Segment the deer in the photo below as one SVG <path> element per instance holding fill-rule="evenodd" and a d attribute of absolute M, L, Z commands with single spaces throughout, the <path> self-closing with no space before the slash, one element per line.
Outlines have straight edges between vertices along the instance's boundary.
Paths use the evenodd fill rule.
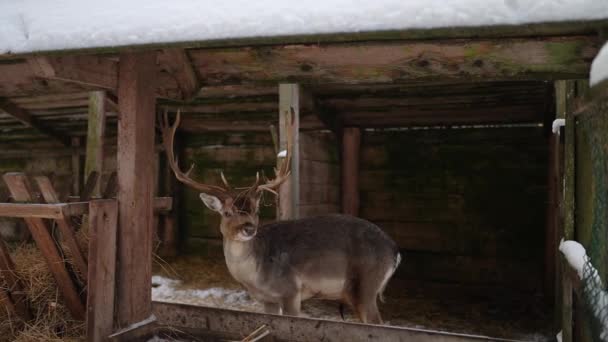
<path fill-rule="evenodd" d="M 231 276 L 247 290 L 251 297 L 260 302 L 265 313 L 300 316 L 302 301 L 312 298 L 339 301 L 341 314 L 343 305 L 349 305 L 361 322 L 371 324 L 383 324 L 377 303 L 377 298 L 384 302 L 383 293 L 388 282 L 401 262 L 401 256 L 397 244 L 376 225 L 363 219 L 348 215 L 334 214 L 283 221 L 260 225 L 259 210 L 262 193 L 269 193 L 278 196 L 279 187 L 290 177 L 291 143 L 287 147 L 286 156 L 275 170 L 275 179 L 260 179 L 258 171 L 254 185 L 243 188 L 231 188 L 222 171 L 221 176 L 223 185 L 213 185 L 197 182 L 190 175 L 195 165 L 185 172 L 181 170 L 174 152 L 175 133 L 180 123 L 180 113 L 178 109 L 174 123 L 170 126 L 167 110 L 159 120 L 164 149 L 171 169 L 180 182 L 200 192 L 199 197 L 207 208 L 221 215 L 220 230 L 223 242 L 223 249 L 226 265 Z M 293 124 L 287 123 L 288 143 L 293 133 Z"/>

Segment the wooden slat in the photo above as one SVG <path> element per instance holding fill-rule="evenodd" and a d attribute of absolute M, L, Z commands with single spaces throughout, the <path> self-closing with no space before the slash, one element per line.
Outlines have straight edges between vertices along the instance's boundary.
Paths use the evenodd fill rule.
<path fill-rule="evenodd" d="M 342 212 L 349 215 L 358 216 L 360 203 L 359 198 L 359 165 L 360 155 L 361 133 L 360 128 L 353 127 L 343 128 L 342 145 Z"/>
<path fill-rule="evenodd" d="M 158 62 L 162 69 L 169 74 L 176 80 L 180 95 L 179 98 L 182 100 L 189 100 L 199 91 L 200 87 L 198 79 L 185 50 L 183 49 L 165 49 L 160 51 L 158 58 Z"/>
<path fill-rule="evenodd" d="M 115 61 L 111 59 L 107 58 L 89 55 L 66 55 L 64 56 L 38 56 L 28 58 L 28 63 L 32 71 L 37 77 L 68 82 L 103 88 L 103 89 L 116 90 L 118 77 L 117 74 L 118 69 Z"/>
<path fill-rule="evenodd" d="M 17 276 L 14 264 L 4 240 L 0 238 L 0 277 L 3 278 L 7 285 L 7 288 L 5 292 L 7 305 L 10 305 L 21 318 L 26 321 L 32 318 L 29 308 L 29 305 L 23 285 L 21 281 Z M 1 293 L 3 289 L 0 289 Z"/>
<path fill-rule="evenodd" d="M 71 156 L 72 174 L 72 194 L 75 195 L 79 194 L 81 185 L 81 160 L 79 151 L 80 143 L 80 137 L 72 137 L 72 152 Z"/>
<path fill-rule="evenodd" d="M 68 216 L 64 216 L 55 220 L 60 231 L 62 239 L 69 250 L 73 265 L 86 283 L 87 279 L 87 263 L 74 234 L 74 229 Z M 34 177 L 45 201 L 50 204 L 60 203 L 59 198 L 55 190 L 48 177 L 44 176 Z"/>
<path fill-rule="evenodd" d="M 155 112 L 154 80 L 156 79 L 156 55 L 152 52 L 145 53 L 121 54 L 119 66 L 119 84 L 118 95 L 121 117 L 118 127 L 118 181 L 119 230 L 117 284 L 117 301 L 122 304 L 117 309 L 119 326 L 126 326 L 144 320 L 151 315 L 151 294 L 150 279 L 152 275 L 153 209 L 153 174 L 148 170 L 154 162 L 154 122 L 151 118 Z"/>
<path fill-rule="evenodd" d="M 71 140 L 70 138 L 59 133 L 54 130 L 33 117 L 31 113 L 17 105 L 7 99 L 0 98 L 0 109 L 13 117 L 25 125 L 33 128 L 45 135 L 47 135 L 59 142 L 65 146 L 71 146 Z"/>
<path fill-rule="evenodd" d="M 80 194 L 80 201 L 87 201 L 93 196 L 93 192 L 94 192 L 97 185 L 100 181 L 101 176 L 99 172 L 95 171 L 91 171 L 91 173 L 85 178 L 86 180 L 85 184 Z"/>
<path fill-rule="evenodd" d="M 108 336 L 113 332 L 114 312 L 116 252 L 117 230 L 117 202 L 113 200 L 95 200 L 90 203 L 89 227 L 90 231 L 89 248 L 89 269 L 88 274 L 89 282 L 87 302 L 87 341 L 95 342 L 100 341 L 106 341 Z"/>
<path fill-rule="evenodd" d="M 39 204 L 31 203 L 33 204 L 11 203 L 0 203 L 0 217 L 38 218 L 53 219 L 59 219 L 65 216 L 72 216 L 84 214 L 87 210 L 86 203 L 78 202 L 80 203 L 44 204 Z"/>
<path fill-rule="evenodd" d="M 283 183 L 279 190 L 279 204 L 277 207 L 279 220 L 295 219 L 299 217 L 298 211 L 299 203 L 299 175 L 300 171 L 299 156 L 299 121 L 300 111 L 299 107 L 300 103 L 300 87 L 296 84 L 279 84 L 279 142 L 280 150 L 286 150 L 288 145 L 287 125 L 292 124 L 294 128 L 291 144 L 292 148 L 291 163 L 291 174 L 288 180 Z M 277 163 L 283 162 L 278 160 Z"/>
<path fill-rule="evenodd" d="M 75 319 L 84 319 L 85 310 L 82 302 L 79 296 L 79 292 L 66 268 L 62 257 L 58 250 L 46 224 L 41 218 L 25 218 L 28 227 L 38 247 L 41 251 L 58 285 L 58 287 L 66 303 L 67 308 Z M 11 173 L 3 175 L 3 177 L 14 199 L 23 202 L 32 201 L 31 189 L 24 174 L 16 173 Z"/>
<path fill-rule="evenodd" d="M 600 41 L 594 37 L 575 36 L 569 37 L 526 39 L 417 41 L 413 42 L 338 44 L 320 46 L 316 44 L 244 48 L 226 48 L 193 50 L 189 52 L 195 66 L 207 85 L 217 85 L 256 82 L 280 82 L 288 79 L 294 82 L 319 84 L 328 83 L 340 83 L 344 84 L 424 81 L 437 80 L 487 79 L 500 80 L 527 79 L 564 79 L 588 77 L 590 62 L 597 53 Z"/>
<path fill-rule="evenodd" d="M 106 184 L 105 190 L 104 191 L 101 197 L 107 199 L 115 197 L 118 191 L 118 189 L 117 172 L 112 172 Z"/>
<path fill-rule="evenodd" d="M 101 175 L 103 172 L 104 146 L 106 122 L 106 103 L 104 91 L 96 91 L 90 93 L 89 97 L 88 112 L 88 125 L 86 146 L 85 169 L 85 179 L 94 171 Z M 101 196 L 101 191 L 100 182 L 96 182 L 91 196 Z"/>

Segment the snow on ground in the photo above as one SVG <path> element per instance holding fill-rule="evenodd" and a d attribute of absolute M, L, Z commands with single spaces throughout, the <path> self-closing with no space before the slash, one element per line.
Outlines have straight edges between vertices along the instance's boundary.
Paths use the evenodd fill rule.
<path fill-rule="evenodd" d="M 156 275 L 152 277 L 152 300 L 157 301 L 197 305 L 219 307 L 225 307 L 234 309 L 259 311 L 263 307 L 249 296 L 246 291 L 221 288 L 217 287 L 206 289 L 194 289 L 183 287 L 181 281 Z"/>
<path fill-rule="evenodd" d="M 22 0 L 10 1 L 0 1 L 0 54 L 55 50 L 170 42 L 203 41 L 232 38 L 241 38 L 312 34 L 435 28 L 441 27 L 536 23 L 554 21 L 608 19 L 608 0 L 375 0 L 319 0 L 297 1 L 269 0 L 226 0 L 222 1 L 200 0 L 109 0 L 96 2 L 76 0 Z"/>
<path fill-rule="evenodd" d="M 599 83 L 604 80 L 608 80 L 608 43 L 606 43 L 599 52 L 593 61 L 591 66 L 590 77 L 590 85 L 593 86 Z"/>

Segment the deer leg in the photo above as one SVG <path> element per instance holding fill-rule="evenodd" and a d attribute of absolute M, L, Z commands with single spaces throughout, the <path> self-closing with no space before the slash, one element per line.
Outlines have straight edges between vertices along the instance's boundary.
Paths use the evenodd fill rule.
<path fill-rule="evenodd" d="M 282 299 L 282 303 L 281 304 L 283 312 L 284 315 L 299 316 L 301 308 L 301 297 L 299 292 L 295 295 L 290 297 L 286 297 Z"/>
<path fill-rule="evenodd" d="M 263 302 L 263 304 L 264 312 L 270 314 L 280 314 L 280 305 L 277 303 L 267 302 Z"/>

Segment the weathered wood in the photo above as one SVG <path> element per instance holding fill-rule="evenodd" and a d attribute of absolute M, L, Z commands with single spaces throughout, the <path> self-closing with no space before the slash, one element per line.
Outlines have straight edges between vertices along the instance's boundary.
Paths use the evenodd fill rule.
<path fill-rule="evenodd" d="M 72 137 L 72 151 L 71 155 L 72 177 L 72 194 L 75 195 L 79 194 L 80 190 L 81 182 L 81 159 L 78 150 L 80 146 L 80 137 Z"/>
<path fill-rule="evenodd" d="M 41 251 L 58 285 L 58 287 L 66 303 L 67 308 L 75 319 L 84 319 L 85 313 L 84 306 L 80 298 L 78 290 L 73 281 L 65 266 L 64 260 L 58 250 L 46 224 L 41 218 L 24 218 L 38 247 Z M 15 201 L 28 202 L 32 201 L 31 189 L 25 175 L 20 173 L 7 173 L 3 177 Z"/>
<path fill-rule="evenodd" d="M 121 116 L 118 128 L 118 185 L 119 237 L 118 244 L 117 301 L 122 304 L 118 307 L 118 326 L 123 327 L 146 319 L 151 313 L 151 289 L 150 285 L 153 235 L 153 174 L 148 170 L 154 161 L 154 122 L 151 118 L 155 112 L 154 80 L 156 79 L 156 55 L 152 52 L 120 54 L 118 99 Z"/>
<path fill-rule="evenodd" d="M 560 171 L 560 149 L 559 134 L 551 135 L 548 140 L 549 144 L 548 173 L 547 180 L 547 206 L 545 240 L 545 292 L 548 298 L 555 298 L 557 285 L 556 278 L 558 254 L 558 246 L 560 226 L 561 217 L 560 212 L 560 201 L 561 187 L 559 183 L 561 182 Z"/>
<path fill-rule="evenodd" d="M 3 278 L 7 286 L 6 290 L 1 287 L 0 291 L 5 294 L 4 300 L 6 304 L 11 306 L 14 312 L 18 315 L 25 321 L 31 319 L 31 313 L 29 309 L 29 303 L 25 293 L 23 284 L 16 274 L 15 267 L 7 247 L 3 239 L 0 237 L 0 278 Z M 0 302 L 3 300 L 2 296 L 0 296 Z"/>
<path fill-rule="evenodd" d="M 115 278 L 118 204 L 115 200 L 95 200 L 90 202 L 89 227 L 90 231 L 89 248 L 89 271 L 88 276 L 89 280 L 87 303 L 87 315 L 86 319 L 87 331 L 87 342 L 106 341 L 108 336 L 113 332 L 114 322 L 114 304 L 116 283 Z"/>
<path fill-rule="evenodd" d="M 184 49 L 162 49 L 158 56 L 158 62 L 162 71 L 166 72 L 172 76 L 177 81 L 177 85 L 179 89 L 180 99 L 184 100 L 188 100 L 197 94 L 200 88 L 199 82 L 186 52 Z"/>
<path fill-rule="evenodd" d="M 85 178 L 88 178 L 91 172 L 95 171 L 101 175 L 103 171 L 104 149 L 105 141 L 106 115 L 106 103 L 104 91 L 90 92 L 88 108 L 88 126 L 86 146 L 85 171 Z M 97 182 L 92 192 L 92 196 L 101 196 L 101 187 L 100 182 Z"/>
<path fill-rule="evenodd" d="M 302 83 L 377 83 L 420 80 L 425 81 L 440 79 L 492 79 L 496 80 L 521 79 L 561 79 L 587 77 L 591 59 L 597 54 L 599 42 L 595 37 L 575 36 L 571 37 L 544 38 L 531 40 L 527 39 L 476 40 L 462 41 L 432 41 L 385 43 L 368 43 L 333 45 L 297 45 L 243 48 L 226 48 L 199 50 L 191 50 L 190 55 L 197 70 L 208 85 L 219 85 L 231 83 L 295 81 Z"/>
<path fill-rule="evenodd" d="M 281 152 L 291 146 L 291 176 L 281 186 L 279 190 L 279 203 L 277 207 L 278 212 L 277 216 L 279 220 L 295 219 L 299 217 L 298 211 L 299 195 L 299 176 L 300 172 L 299 147 L 299 123 L 300 87 L 296 84 L 279 84 L 279 143 Z M 293 135 L 288 137 L 288 125 L 293 125 Z M 277 163 L 280 164 L 283 158 L 279 157 Z M 293 140 L 288 142 L 289 137 Z"/>
<path fill-rule="evenodd" d="M 38 204 L 4 203 L 0 203 L 0 216 L 5 217 L 32 218 L 59 219 L 65 216 L 77 216 L 86 213 L 86 203 L 80 202 L 81 203 L 47 204 Z"/>
<path fill-rule="evenodd" d="M 112 172 L 109 177 L 104 191 L 102 195 L 102 198 L 107 199 L 112 198 L 116 196 L 118 191 L 118 187 L 117 172 Z"/>
<path fill-rule="evenodd" d="M 37 77 L 75 83 L 102 88 L 110 90 L 116 90 L 118 78 L 117 73 L 118 70 L 116 61 L 108 58 L 90 55 L 68 55 L 64 56 L 37 56 L 28 58 L 28 63 L 32 71 Z"/>
<path fill-rule="evenodd" d="M 341 187 L 342 191 L 342 213 L 354 216 L 359 216 L 359 159 L 361 139 L 361 132 L 360 128 L 354 127 L 342 128 L 342 152 L 341 177 L 342 183 Z"/>
<path fill-rule="evenodd" d="M 91 171 L 91 173 L 86 177 L 86 181 L 84 186 L 79 196 L 80 196 L 80 201 L 88 201 L 93 195 L 93 193 L 97 185 L 100 181 L 101 175 L 99 172 L 95 171 Z"/>
<path fill-rule="evenodd" d="M 211 308 L 181 304 L 154 302 L 154 311 L 160 323 L 176 327 L 180 330 L 195 329 L 200 332 L 213 333 L 216 337 L 209 340 L 239 340 L 264 324 L 272 327 L 272 337 L 280 341 L 284 340 L 301 342 L 322 340 L 330 342 L 345 341 L 359 342 L 370 341 L 380 341 L 403 342 L 408 341 L 431 342 L 465 342 L 488 341 L 508 341 L 498 338 L 494 338 L 461 334 L 456 334 L 426 330 L 383 325 L 368 325 L 310 318 L 266 314 L 216 308 Z"/>
<path fill-rule="evenodd" d="M 166 257 L 175 256 L 177 253 L 178 245 L 178 226 L 179 214 L 178 210 L 172 210 L 164 214 L 160 219 L 161 225 L 161 231 L 160 236 L 161 244 L 158 252 L 160 256 Z M 160 182 L 159 187 L 164 195 L 172 196 L 174 202 L 180 199 L 180 188 L 171 168 L 167 162 L 167 157 L 165 153 L 161 153 L 159 157 Z M 174 141 L 174 146 L 179 152 L 180 148 L 180 140 Z M 172 202 L 172 207 L 179 207 L 179 206 Z"/>
<path fill-rule="evenodd" d="M 86 283 L 87 277 L 87 263 L 74 234 L 74 229 L 71 224 L 70 218 L 68 216 L 64 216 L 55 220 L 59 229 L 62 238 L 70 253 L 72 263 L 79 274 Z M 45 201 L 50 204 L 56 204 L 61 203 L 55 190 L 48 177 L 44 176 L 34 177 Z"/>
<path fill-rule="evenodd" d="M 25 125 L 31 127 L 35 129 L 41 133 L 48 136 L 59 142 L 65 146 L 71 146 L 71 139 L 68 137 L 55 131 L 55 130 L 40 122 L 30 113 L 26 110 L 13 103 L 7 99 L 0 98 L 0 109 Z"/>

